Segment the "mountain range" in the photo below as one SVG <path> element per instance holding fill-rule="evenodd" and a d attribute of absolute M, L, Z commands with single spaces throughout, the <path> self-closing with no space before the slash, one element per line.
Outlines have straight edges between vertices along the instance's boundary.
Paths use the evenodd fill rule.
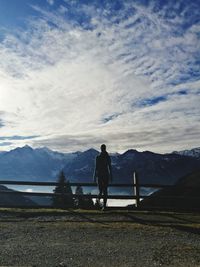
<path fill-rule="evenodd" d="M 93 148 L 83 152 L 63 153 L 53 151 L 47 148 L 38 148 L 34 149 L 29 146 L 25 146 L 23 147 L 14 149 L 10 151 L 0 153 L 0 180 L 13 180 L 36 181 L 56 181 L 58 175 L 61 170 L 63 170 L 67 179 L 72 182 L 92 182 L 95 159 L 99 152 Z M 114 183 L 128 183 L 132 182 L 133 174 L 134 170 L 138 172 L 140 182 L 145 183 L 174 184 L 179 178 L 196 170 L 200 169 L 200 148 L 196 148 L 194 149 L 164 154 L 155 153 L 148 151 L 141 152 L 131 149 L 122 154 L 117 153 L 111 155 Z"/>
<path fill-rule="evenodd" d="M 199 158 L 200 156 L 200 147 L 196 148 L 194 148 L 190 150 L 175 151 L 173 153 L 181 155 L 194 157 Z"/>
<path fill-rule="evenodd" d="M 7 152 L 0 152 L 0 180 L 14 180 L 37 181 L 50 181 L 55 180 L 60 170 L 69 162 L 75 158 L 78 153 L 61 153 L 51 150 L 47 148 L 38 148 L 34 149 L 27 145 L 21 148 L 17 148 Z"/>

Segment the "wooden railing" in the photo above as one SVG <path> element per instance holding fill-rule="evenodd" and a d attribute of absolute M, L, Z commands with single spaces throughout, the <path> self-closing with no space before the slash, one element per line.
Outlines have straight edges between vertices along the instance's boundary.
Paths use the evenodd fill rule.
<path fill-rule="evenodd" d="M 135 207 L 138 208 L 140 207 L 141 200 L 145 199 L 150 197 L 150 195 L 142 195 L 140 194 L 140 190 L 141 188 L 145 188 L 162 189 L 166 188 L 171 189 L 169 188 L 173 188 L 177 187 L 173 185 L 151 184 L 146 184 L 139 183 L 138 175 L 134 172 L 133 175 L 133 182 L 124 184 L 122 183 L 113 183 L 109 184 L 109 187 L 126 188 L 132 188 L 133 195 L 112 194 L 108 195 L 108 199 L 136 200 L 135 201 Z M 0 185 L 29 186 L 45 186 L 43 187 L 56 186 L 60 184 L 57 182 L 43 182 L 21 181 L 17 181 L 1 180 Z M 3 194 L 12 195 L 12 194 L 16 195 L 39 196 L 48 197 L 52 197 L 57 195 L 61 195 L 61 193 L 47 192 L 41 192 L 19 191 L 14 191 L 0 190 L 0 195 Z M 72 187 L 82 186 L 80 187 L 97 187 L 97 183 L 70 183 L 68 184 Z M 158 196 L 158 199 L 163 198 L 169 198 L 171 197 L 179 199 L 187 198 L 192 199 L 192 198 L 197 199 L 197 197 L 189 196 L 190 197 L 180 196 Z M 98 197 L 98 194 L 83 194 L 85 195 L 81 195 L 81 197 L 89 198 L 87 197 L 93 198 L 93 199 Z M 79 194 L 72 194 L 72 198 L 80 197 Z M 48 207 L 46 206 L 38 206 L 41 207 Z M 1 207 L 6 205 L 0 205 Z M 189 188 L 191 187 L 186 187 Z"/>
<path fill-rule="evenodd" d="M 129 195 L 115 194 L 108 195 L 108 199 L 114 199 L 131 200 L 131 199 L 135 200 L 137 204 L 139 200 L 139 189 L 136 176 L 134 172 L 133 179 L 133 183 L 125 184 L 120 183 L 115 183 L 109 184 L 109 187 L 126 188 L 132 188 L 132 190 L 133 194 Z M 0 180 L 0 185 L 10 186 L 8 185 L 17 186 L 22 186 L 51 187 L 55 187 L 59 185 L 59 183 L 57 182 L 46 182 L 24 181 L 16 181 L 4 180 Z M 61 195 L 60 193 L 48 192 L 41 192 L 19 191 L 10 191 L 6 190 L 0 190 L 0 195 L 4 194 L 7 195 L 20 195 L 27 196 L 52 197 L 57 195 L 57 196 Z M 97 183 L 83 183 L 71 182 L 68 184 L 72 187 L 76 187 L 78 186 L 85 187 L 97 187 Z M 98 197 L 98 194 L 83 194 L 85 195 L 81 195 L 82 198 L 87 198 L 89 197 L 94 199 Z M 72 198 L 80 197 L 80 195 L 78 194 L 72 194 Z M 0 206 L 6 206 L 1 204 L 0 204 Z M 135 191 L 136 195 L 134 193 Z"/>

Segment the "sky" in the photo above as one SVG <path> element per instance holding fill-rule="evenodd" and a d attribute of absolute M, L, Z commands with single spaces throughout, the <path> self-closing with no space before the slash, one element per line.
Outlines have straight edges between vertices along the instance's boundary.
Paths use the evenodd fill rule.
<path fill-rule="evenodd" d="M 44 147 L 63 152 L 82 151 L 92 147 L 98 149 L 102 143 L 106 143 L 109 151 L 116 152 L 122 152 L 132 148 L 141 151 L 147 150 L 162 153 L 199 147 L 200 123 L 200 1 L 196 0 L 128 0 L 121 1 L 91 0 L 0 0 L 0 150 L 9 150 L 26 145 L 34 147 Z"/>

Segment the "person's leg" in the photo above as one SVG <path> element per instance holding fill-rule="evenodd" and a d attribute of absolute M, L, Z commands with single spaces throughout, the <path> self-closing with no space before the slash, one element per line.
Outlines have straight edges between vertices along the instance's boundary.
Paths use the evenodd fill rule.
<path fill-rule="evenodd" d="M 99 201 L 102 196 L 103 190 L 103 186 L 102 181 L 100 178 L 98 181 L 99 194 L 98 197 Z"/>
<path fill-rule="evenodd" d="M 102 188 L 99 188 L 99 193 L 98 198 L 99 202 L 102 197 L 103 192 Z"/>
<path fill-rule="evenodd" d="M 105 177 L 103 183 L 103 207 L 105 210 L 107 202 L 108 190 L 108 177 Z"/>
<path fill-rule="evenodd" d="M 103 207 L 106 208 L 107 201 L 107 197 L 108 193 L 107 194 L 108 189 L 107 191 L 107 187 L 106 185 L 103 189 Z"/>
<path fill-rule="evenodd" d="M 102 198 L 103 190 L 102 180 L 100 179 L 98 179 L 98 186 L 99 192 L 98 196 L 96 200 L 97 205 L 100 206 L 100 199 Z"/>

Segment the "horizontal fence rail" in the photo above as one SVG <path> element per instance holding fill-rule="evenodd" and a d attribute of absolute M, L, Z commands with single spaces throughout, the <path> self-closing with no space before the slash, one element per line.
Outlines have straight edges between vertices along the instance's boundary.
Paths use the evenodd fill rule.
<path fill-rule="evenodd" d="M 36 192 L 17 191 L 16 191 L 0 191 L 0 194 L 7 194 L 22 195 L 39 196 L 46 196 L 50 197 L 55 196 L 61 196 L 59 195 L 65 196 L 69 196 L 69 194 L 60 193 L 56 193 Z M 136 199 L 136 196 L 126 195 L 110 195 L 109 194 L 108 199 Z M 86 194 L 82 195 L 78 194 L 72 194 L 73 197 L 85 197 L 96 198 L 99 196 L 96 194 Z"/>
<path fill-rule="evenodd" d="M 20 181 L 9 181 L 3 180 L 5 181 L 0 181 L 0 184 L 9 185 L 24 185 L 41 186 L 56 186 L 60 184 L 57 182 L 38 182 Z M 132 187 L 136 185 L 132 183 L 126 183 L 128 184 L 122 183 L 116 183 L 118 184 L 113 183 L 108 185 L 110 186 L 108 187 Z M 96 187 L 97 185 L 97 183 L 73 183 L 69 182 L 70 186 L 79 186 Z"/>
<path fill-rule="evenodd" d="M 141 200 L 150 198 L 152 194 L 148 195 L 144 195 L 140 194 L 140 188 L 164 189 L 180 189 L 184 188 L 191 189 L 197 188 L 192 186 L 172 185 L 155 184 L 155 183 L 151 184 L 147 183 L 139 183 L 138 175 L 134 171 L 133 176 L 133 183 L 113 183 L 109 184 L 109 187 L 126 188 L 131 188 L 133 193 L 132 195 L 113 194 L 109 194 L 107 198 L 110 199 L 131 200 L 135 200 L 135 207 L 138 208 L 140 207 Z M 0 195 L 24 195 L 31 196 L 46 197 L 50 197 L 62 195 L 63 196 L 68 195 L 63 193 L 45 192 L 41 192 L 19 191 L 12 191 L 12 189 L 0 189 Z M 61 183 L 55 182 L 48 182 L 26 181 L 19 181 L 1 180 L 0 185 L 33 186 L 56 187 Z M 156 195 L 151 198 L 155 200 L 165 199 L 170 199 L 174 200 L 175 199 L 179 200 L 183 199 L 187 200 L 198 200 L 200 203 L 200 197 L 192 196 L 186 196 L 176 195 L 170 194 L 172 195 Z M 79 186 L 84 187 L 97 187 L 97 183 L 93 183 L 67 182 L 71 187 L 75 187 Z M 84 195 L 76 194 L 70 195 L 74 198 L 89 198 L 93 199 L 98 197 L 98 194 L 82 194 Z M 49 206 L 44 206 L 40 205 L 40 207 L 51 207 Z M 13 205 L 6 205 L 10 207 Z M 30 206 L 26 206 L 27 209 Z M 1 207 L 4 206 L 0 204 Z"/>
<path fill-rule="evenodd" d="M 0 184 L 5 185 L 23 185 L 42 186 L 56 186 L 60 184 L 56 182 L 40 182 L 22 181 L 18 181 L 0 180 Z M 170 188 L 168 189 L 173 188 L 194 188 L 197 186 L 187 186 L 177 185 L 179 186 L 173 185 L 155 184 L 146 184 L 140 183 L 139 186 L 140 188 L 144 187 L 145 188 Z M 134 187 L 138 185 L 134 183 L 133 183 L 112 183 L 107 186 L 112 187 Z M 69 182 L 70 186 L 74 187 L 74 186 L 93 187 L 97 187 L 97 183 L 81 183 L 75 182 L 73 183 Z"/>

